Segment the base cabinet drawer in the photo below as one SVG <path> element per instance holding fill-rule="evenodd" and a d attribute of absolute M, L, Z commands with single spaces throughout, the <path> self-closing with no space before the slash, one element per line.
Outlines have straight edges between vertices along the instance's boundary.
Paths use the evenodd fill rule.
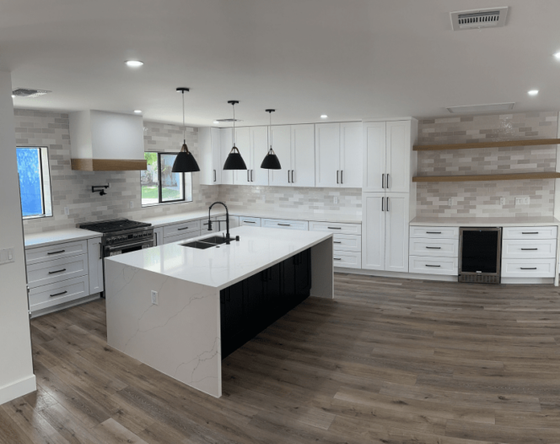
<path fill-rule="evenodd" d="M 83 254 L 78 256 L 47 261 L 29 265 L 27 270 L 28 284 L 31 288 L 43 285 L 51 284 L 60 281 L 85 275 L 87 280 L 88 268 L 88 261 L 87 254 Z"/>
<path fill-rule="evenodd" d="M 260 227 L 261 225 L 261 220 L 260 218 L 252 217 L 246 217 L 240 216 L 239 219 L 239 226 L 255 226 Z"/>
<path fill-rule="evenodd" d="M 541 239 L 556 239 L 557 235 L 557 226 L 540 226 L 532 227 L 504 227 L 502 237 L 504 239 L 526 239 L 530 240 Z"/>
<path fill-rule="evenodd" d="M 520 240 L 504 239 L 502 245 L 502 257 L 505 258 L 554 258 L 556 255 L 556 239 L 550 239 Z"/>
<path fill-rule="evenodd" d="M 84 297 L 89 295 L 89 288 L 88 275 L 66 280 L 59 282 L 30 289 L 29 296 L 29 304 L 31 312 L 40 310 L 67 302 Z"/>
<path fill-rule="evenodd" d="M 335 234 L 333 237 L 333 245 L 334 251 L 346 251 L 361 252 L 362 247 L 361 244 L 361 236 L 353 235 Z"/>
<path fill-rule="evenodd" d="M 340 234 L 361 235 L 361 224 L 336 223 L 326 222 L 309 222 L 309 231 L 317 231 L 330 232 L 334 234 Z"/>
<path fill-rule="evenodd" d="M 436 239 L 410 238 L 410 247 L 409 254 L 412 256 L 419 256 L 454 257 L 452 258 L 458 257 L 458 239 Z"/>
<path fill-rule="evenodd" d="M 168 236 L 164 237 L 164 239 L 163 243 L 166 244 L 177 242 L 181 241 L 200 236 L 201 234 L 200 229 L 197 231 L 189 231 L 177 234 L 173 236 Z M 208 230 L 202 233 L 203 234 L 208 234 Z"/>
<path fill-rule="evenodd" d="M 335 250 L 333 254 L 334 267 L 357 268 L 361 268 L 361 252 L 355 252 L 339 251 Z"/>
<path fill-rule="evenodd" d="M 458 257 L 437 257 L 439 258 L 432 257 L 410 256 L 409 259 L 409 273 L 433 274 L 458 276 Z"/>
<path fill-rule="evenodd" d="M 289 229 L 296 230 L 303 230 L 307 231 L 309 227 L 307 221 L 284 220 L 272 219 L 262 219 L 261 225 L 262 227 L 273 228 Z"/>
<path fill-rule="evenodd" d="M 433 239 L 459 239 L 459 227 L 447 227 L 439 226 L 441 227 L 418 226 L 410 226 L 410 237 L 426 238 Z"/>
<path fill-rule="evenodd" d="M 163 232 L 164 238 L 179 235 L 186 232 L 200 232 L 201 224 L 200 220 L 194 220 L 196 221 L 191 221 L 183 223 L 170 225 L 163 227 Z"/>
<path fill-rule="evenodd" d="M 502 266 L 501 277 L 528 277 L 551 278 L 555 277 L 555 258 L 549 259 L 532 259 L 528 260 L 522 259 L 502 259 Z"/>
<path fill-rule="evenodd" d="M 41 262 L 46 261 L 80 255 L 87 253 L 87 240 L 79 241 L 61 243 L 44 247 L 30 248 L 26 248 L 26 264 L 29 265 Z"/>

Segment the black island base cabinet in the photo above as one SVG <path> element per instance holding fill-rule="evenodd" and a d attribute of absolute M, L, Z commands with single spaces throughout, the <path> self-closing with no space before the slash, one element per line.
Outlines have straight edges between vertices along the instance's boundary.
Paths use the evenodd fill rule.
<path fill-rule="evenodd" d="M 309 296 L 311 288 L 311 250 L 308 249 L 225 289 L 220 292 L 221 342 L 222 359 L 226 357 L 296 306 Z"/>

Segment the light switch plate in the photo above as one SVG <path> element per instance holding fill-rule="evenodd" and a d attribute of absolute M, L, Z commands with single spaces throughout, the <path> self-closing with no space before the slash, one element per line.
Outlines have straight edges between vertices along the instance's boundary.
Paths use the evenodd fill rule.
<path fill-rule="evenodd" d="M 11 248 L 1 249 L 0 252 L 0 265 L 1 265 L 14 262 L 14 249 L 12 246 Z"/>
<path fill-rule="evenodd" d="M 152 290 L 151 293 L 151 303 L 154 305 L 158 305 L 159 303 L 159 298 L 158 291 Z"/>

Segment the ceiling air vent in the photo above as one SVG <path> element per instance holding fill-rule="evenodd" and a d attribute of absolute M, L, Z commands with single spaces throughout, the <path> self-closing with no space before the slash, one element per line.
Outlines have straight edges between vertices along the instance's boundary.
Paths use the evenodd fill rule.
<path fill-rule="evenodd" d="M 40 96 L 51 92 L 52 91 L 36 89 L 28 88 L 17 88 L 12 91 L 12 96 L 17 97 L 24 97 L 26 98 L 31 97 L 31 98 Z"/>
<path fill-rule="evenodd" d="M 507 102 L 505 103 L 483 104 L 478 105 L 474 105 L 454 106 L 446 107 L 449 113 L 457 114 L 472 113 L 482 113 L 497 112 L 506 111 L 510 110 L 514 108 L 515 102 Z"/>
<path fill-rule="evenodd" d="M 230 118 L 226 118 L 224 119 L 217 119 L 214 121 L 221 123 L 231 123 L 235 121 L 236 122 L 240 122 L 243 120 Z"/>
<path fill-rule="evenodd" d="M 507 16 L 509 7 L 500 7 L 466 11 L 458 11 L 450 13 L 452 28 L 454 30 L 476 29 L 492 27 L 501 27 L 505 26 Z"/>

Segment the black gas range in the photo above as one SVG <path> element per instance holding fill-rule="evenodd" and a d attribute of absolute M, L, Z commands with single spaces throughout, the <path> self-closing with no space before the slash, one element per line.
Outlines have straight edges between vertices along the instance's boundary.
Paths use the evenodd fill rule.
<path fill-rule="evenodd" d="M 154 238 L 153 227 L 148 223 L 134 221 L 123 218 L 80 224 L 77 227 L 93 231 L 103 233 L 102 244 L 103 257 L 113 256 L 154 246 Z"/>

